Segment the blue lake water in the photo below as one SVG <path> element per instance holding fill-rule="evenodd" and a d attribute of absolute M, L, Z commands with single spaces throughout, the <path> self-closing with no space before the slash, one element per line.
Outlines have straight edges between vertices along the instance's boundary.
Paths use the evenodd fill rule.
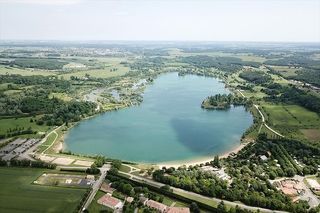
<path fill-rule="evenodd" d="M 137 162 L 157 163 L 171 161 L 180 161 L 205 157 L 224 153 L 239 145 L 242 133 L 253 123 L 253 116 L 243 107 L 232 107 L 228 110 L 206 110 L 201 108 L 202 101 L 208 96 L 220 93 L 230 93 L 224 88 L 224 84 L 213 78 L 204 77 L 192 75 L 180 76 L 176 73 L 167 73 L 161 75 L 154 81 L 152 85 L 147 86 L 143 96 L 143 102 L 139 105 L 116 111 L 108 112 L 90 119 L 81 122 L 69 131 L 65 140 L 66 149 L 76 153 L 87 154 L 100 154 L 108 157 Z"/>

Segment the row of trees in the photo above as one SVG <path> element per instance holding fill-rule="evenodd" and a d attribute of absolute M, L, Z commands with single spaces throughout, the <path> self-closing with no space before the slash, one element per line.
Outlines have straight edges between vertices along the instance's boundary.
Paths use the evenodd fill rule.
<path fill-rule="evenodd" d="M 5 166 L 22 167 L 28 167 L 39 168 L 54 169 L 56 168 L 56 164 L 47 163 L 42 161 L 38 161 L 24 160 L 11 159 L 9 163 L 3 160 L 0 160 L 0 166 Z"/>

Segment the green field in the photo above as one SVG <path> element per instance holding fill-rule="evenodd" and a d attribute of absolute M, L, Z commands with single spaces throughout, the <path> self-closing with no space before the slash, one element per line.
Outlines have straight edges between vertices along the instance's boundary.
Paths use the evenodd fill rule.
<path fill-rule="evenodd" d="M 297 70 L 298 72 L 299 68 L 295 68 L 287 66 L 271 66 L 272 68 L 278 72 L 280 72 L 278 73 L 284 77 L 289 77 L 298 75 L 296 73 Z"/>
<path fill-rule="evenodd" d="M 16 74 L 24 76 L 41 75 L 46 76 L 55 75 L 56 73 L 57 72 L 41 70 L 23 69 L 18 68 L 14 67 L 9 67 L 0 65 L 0 75 L 12 74 Z"/>
<path fill-rule="evenodd" d="M 21 117 L 23 118 L 12 118 L 0 119 L 0 134 L 7 134 L 7 130 L 16 128 L 17 127 L 24 127 L 24 129 L 28 129 L 30 126 L 32 129 L 32 130 L 40 132 L 45 132 L 50 128 L 47 126 L 42 126 L 38 125 L 34 122 L 30 122 L 30 119 L 32 118 L 34 121 L 34 118 L 31 117 Z"/>
<path fill-rule="evenodd" d="M 1 212 L 9 212 L 7 213 L 16 212 L 54 212 L 74 212 L 86 190 L 84 189 L 65 188 L 59 187 L 42 186 L 31 184 L 44 172 L 49 170 L 42 169 L 20 168 L 0 168 L 0 206 Z"/>
<path fill-rule="evenodd" d="M 307 129 L 316 129 L 320 128 L 320 119 L 319 115 L 304 108 L 296 105 L 274 104 L 267 103 L 261 104 L 268 123 L 272 127 L 273 127 L 280 132 L 289 136 L 295 136 L 299 137 L 300 133 L 302 136 L 302 130 Z"/>
<path fill-rule="evenodd" d="M 120 168 L 120 172 L 121 171 L 128 173 L 131 171 L 131 168 L 123 164 L 122 164 Z"/>

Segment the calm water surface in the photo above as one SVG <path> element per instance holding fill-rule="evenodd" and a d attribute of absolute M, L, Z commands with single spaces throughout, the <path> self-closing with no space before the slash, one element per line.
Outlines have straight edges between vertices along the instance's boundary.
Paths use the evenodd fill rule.
<path fill-rule="evenodd" d="M 103 114 L 81 122 L 69 131 L 65 141 L 66 149 L 76 153 L 89 154 L 101 154 L 109 157 L 137 162 L 145 162 L 152 163 L 183 160 L 199 158 L 223 153 L 238 145 L 242 133 L 252 124 L 253 120 L 251 114 L 242 107 L 231 108 L 225 111 L 205 110 L 200 107 L 201 103 L 207 96 L 219 93 L 230 93 L 224 88 L 224 84 L 213 78 L 190 75 L 179 77 L 177 73 L 161 74 L 151 85 L 147 87 L 143 96 L 144 100 L 141 105 Z"/>

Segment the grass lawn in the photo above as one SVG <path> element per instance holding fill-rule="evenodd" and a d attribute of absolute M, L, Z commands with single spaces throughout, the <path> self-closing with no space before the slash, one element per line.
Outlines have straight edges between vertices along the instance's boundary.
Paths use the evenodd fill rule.
<path fill-rule="evenodd" d="M 51 145 L 54 141 L 56 138 L 57 136 L 54 132 L 50 134 L 47 138 L 47 140 L 41 145 Z"/>
<path fill-rule="evenodd" d="M 34 121 L 34 118 L 31 117 L 23 117 L 21 118 L 12 118 L 0 119 L 0 134 L 7 134 L 7 130 L 16 128 L 17 127 L 24 127 L 25 130 L 31 127 L 33 131 L 34 130 L 40 132 L 45 132 L 50 128 L 47 126 L 43 125 L 38 125 L 34 122 L 30 122 L 30 119 L 32 118 Z"/>
<path fill-rule="evenodd" d="M 122 164 L 120 168 L 120 172 L 121 171 L 128 173 L 131 171 L 131 168 L 123 164 Z"/>
<path fill-rule="evenodd" d="M 65 212 L 74 212 L 86 190 L 84 189 L 66 188 L 35 185 L 31 183 L 39 177 L 42 173 L 49 170 L 28 168 L 0 168 L 0 206 L 1 212 Z"/>
<path fill-rule="evenodd" d="M 199 202 L 215 207 L 217 207 L 219 203 L 209 198 L 205 198 L 198 196 L 193 195 L 191 194 L 185 193 L 181 191 L 174 191 L 174 193 L 182 196 Z"/>

